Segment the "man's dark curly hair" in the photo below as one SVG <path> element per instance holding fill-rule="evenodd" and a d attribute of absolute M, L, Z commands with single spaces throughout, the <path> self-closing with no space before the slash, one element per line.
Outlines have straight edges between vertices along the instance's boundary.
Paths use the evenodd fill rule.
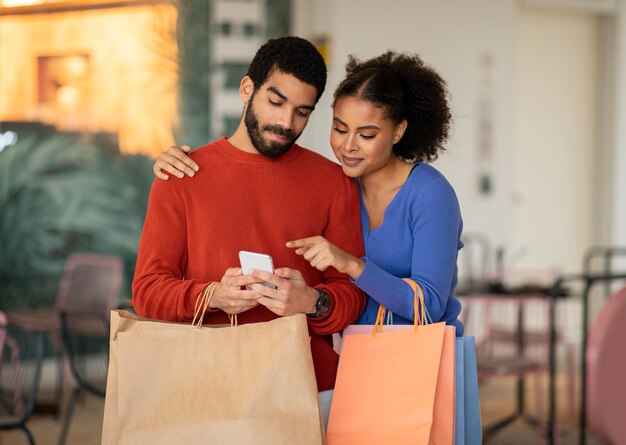
<path fill-rule="evenodd" d="M 337 88 L 334 94 L 334 105 L 340 97 L 350 96 L 367 101 L 383 109 L 386 117 L 396 125 L 406 119 L 408 124 L 403 136 L 393 147 L 394 154 L 403 159 L 415 162 L 419 161 L 428 162 L 434 161 L 445 148 L 444 144 L 447 139 L 452 116 L 448 105 L 446 84 L 436 71 L 426 65 L 418 56 L 389 51 L 379 56 L 360 63 L 350 55 L 346 68 L 346 77 Z"/>
<path fill-rule="evenodd" d="M 327 78 L 327 70 L 323 58 L 317 49 L 307 40 L 298 37 L 288 36 L 269 40 L 258 50 L 249 67 L 247 74 L 252 80 L 256 89 L 261 87 L 275 70 L 292 75 L 302 81 L 315 87 L 318 93 L 316 99 L 316 103 L 324 91 Z"/>

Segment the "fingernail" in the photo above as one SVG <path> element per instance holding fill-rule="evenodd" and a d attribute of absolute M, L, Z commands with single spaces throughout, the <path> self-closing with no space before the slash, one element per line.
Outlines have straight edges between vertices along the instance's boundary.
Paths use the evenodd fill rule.
<path fill-rule="evenodd" d="M 286 245 L 288 247 L 292 247 L 292 242 L 287 242 Z"/>
<path fill-rule="evenodd" d="M 196 173 L 192 170 L 188 170 L 187 174 L 191 177 L 193 177 L 195 174 Z"/>
<path fill-rule="evenodd" d="M 183 178 L 183 176 L 184 176 L 182 172 L 178 172 L 180 173 L 177 173 L 177 175 L 179 178 Z"/>
<path fill-rule="evenodd" d="M 199 166 L 197 165 L 193 165 L 193 169 L 197 172 L 199 170 Z"/>

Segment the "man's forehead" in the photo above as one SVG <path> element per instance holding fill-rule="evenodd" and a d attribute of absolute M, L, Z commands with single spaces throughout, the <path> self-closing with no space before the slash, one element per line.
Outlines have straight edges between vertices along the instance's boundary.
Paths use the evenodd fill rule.
<path fill-rule="evenodd" d="M 260 89 L 271 91 L 275 93 L 278 92 L 287 99 L 302 102 L 314 104 L 317 96 L 317 90 L 314 86 L 299 79 L 292 74 L 286 73 L 277 69 L 273 69 L 265 82 Z"/>

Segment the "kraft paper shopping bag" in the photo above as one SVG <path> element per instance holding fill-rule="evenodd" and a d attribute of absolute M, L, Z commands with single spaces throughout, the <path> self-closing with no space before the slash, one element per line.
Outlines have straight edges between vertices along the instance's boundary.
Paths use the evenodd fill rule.
<path fill-rule="evenodd" d="M 280 318 L 269 322 L 236 326 L 199 328 L 182 324 L 142 320 L 127 313 L 113 311 L 111 327 L 111 354 L 102 444 L 169 444 L 173 443 L 260 444 L 320 444 L 324 441 L 306 319 L 304 315 Z"/>

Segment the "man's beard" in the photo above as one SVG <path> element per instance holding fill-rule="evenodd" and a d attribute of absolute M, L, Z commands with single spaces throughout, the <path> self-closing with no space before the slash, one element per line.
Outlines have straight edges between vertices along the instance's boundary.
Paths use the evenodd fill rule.
<path fill-rule="evenodd" d="M 248 134 L 253 145 L 259 153 L 270 158 L 277 158 L 291 148 L 300 135 L 294 135 L 293 131 L 289 130 L 277 125 L 264 125 L 262 128 L 263 131 L 270 131 L 280 136 L 288 138 L 288 142 L 283 144 L 273 141 L 267 142 L 263 139 L 261 129 L 257 118 L 252 106 L 253 97 L 248 101 L 248 106 L 245 112 L 244 119 Z"/>

